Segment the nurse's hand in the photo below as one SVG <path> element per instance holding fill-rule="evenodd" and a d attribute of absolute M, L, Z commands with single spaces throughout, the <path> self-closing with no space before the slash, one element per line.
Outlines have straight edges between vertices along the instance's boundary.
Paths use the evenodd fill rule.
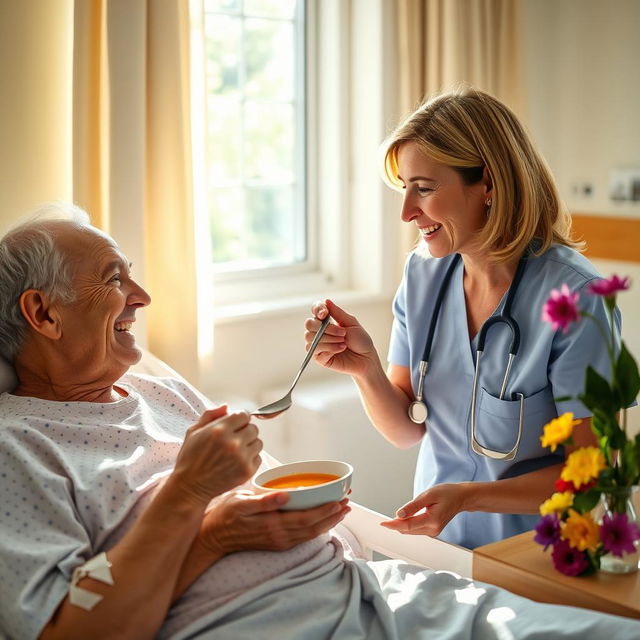
<path fill-rule="evenodd" d="M 464 502 L 466 494 L 466 489 L 464 485 L 451 483 L 437 485 L 427 490 L 406 504 L 397 511 L 396 518 L 381 523 L 382 526 L 407 534 L 420 535 L 426 535 L 432 537 L 437 537 L 452 518 L 464 509 Z"/>
<path fill-rule="evenodd" d="M 321 365 L 334 371 L 354 375 L 363 375 L 374 365 L 380 366 L 378 356 L 370 336 L 359 323 L 355 317 L 349 314 L 329 299 L 322 302 L 316 302 L 312 307 L 313 318 L 308 318 L 305 323 L 305 341 L 307 350 L 315 336 L 322 321 L 329 313 L 334 321 L 328 325 L 315 351 L 314 358 Z"/>

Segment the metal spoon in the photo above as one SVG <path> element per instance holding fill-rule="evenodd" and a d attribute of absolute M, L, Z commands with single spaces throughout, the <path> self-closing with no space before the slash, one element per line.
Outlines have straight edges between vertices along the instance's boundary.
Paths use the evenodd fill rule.
<path fill-rule="evenodd" d="M 310 360 L 316 348 L 318 343 L 331 319 L 328 315 L 322 322 L 315 337 L 310 346 L 306 356 L 286 395 L 279 400 L 259 408 L 251 412 L 251 415 L 264 419 L 274 418 L 292 406 L 292 392 L 305 368 Z"/>

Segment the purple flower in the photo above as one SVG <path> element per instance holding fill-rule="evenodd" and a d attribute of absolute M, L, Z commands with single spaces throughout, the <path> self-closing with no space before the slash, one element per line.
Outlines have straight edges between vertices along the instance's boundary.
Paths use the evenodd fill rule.
<path fill-rule="evenodd" d="M 544 546 L 545 552 L 549 545 L 555 544 L 560 538 L 560 524 L 556 513 L 543 516 L 539 521 L 535 528 L 536 534 L 533 540 L 537 543 Z"/>
<path fill-rule="evenodd" d="M 542 320 L 551 324 L 554 331 L 561 327 L 564 333 L 566 333 L 570 324 L 578 320 L 579 314 L 576 304 L 579 297 L 579 293 L 571 293 L 567 285 L 563 284 L 560 290 L 553 289 L 550 294 L 549 298 L 543 307 Z"/>
<path fill-rule="evenodd" d="M 555 568 L 562 573 L 569 576 L 577 576 L 584 572 L 589 566 L 589 562 L 587 558 L 586 552 L 571 547 L 566 540 L 561 539 L 553 546 L 552 557 Z"/>
<path fill-rule="evenodd" d="M 590 293 L 608 298 L 614 296 L 617 292 L 627 290 L 630 285 L 628 277 L 620 278 L 615 274 L 607 279 L 601 279 L 589 285 L 588 289 Z"/>
<path fill-rule="evenodd" d="M 640 527 L 634 522 L 630 522 L 626 513 L 615 513 L 611 516 L 605 514 L 600 530 L 600 534 L 604 549 L 616 556 L 622 557 L 624 552 L 631 553 L 635 552 L 634 542 L 640 538 Z"/>

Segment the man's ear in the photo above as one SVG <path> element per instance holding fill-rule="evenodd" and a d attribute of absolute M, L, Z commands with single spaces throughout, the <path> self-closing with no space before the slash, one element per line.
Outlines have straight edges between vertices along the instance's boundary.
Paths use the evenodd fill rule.
<path fill-rule="evenodd" d="M 34 289 L 30 289 L 23 292 L 20 296 L 19 300 L 21 311 L 26 320 L 33 329 L 38 333 L 50 339 L 58 340 L 62 334 L 62 328 L 60 318 L 55 307 L 51 305 L 47 295 L 40 291 Z"/>

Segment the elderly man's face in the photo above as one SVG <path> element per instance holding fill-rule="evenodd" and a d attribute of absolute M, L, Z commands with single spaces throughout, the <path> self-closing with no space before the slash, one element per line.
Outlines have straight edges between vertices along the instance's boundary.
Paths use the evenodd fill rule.
<path fill-rule="evenodd" d="M 58 232 L 58 241 L 71 258 L 73 281 L 76 297 L 74 302 L 60 307 L 62 319 L 62 345 L 69 362 L 81 364 L 87 375 L 101 376 L 106 373 L 118 377 L 130 366 L 139 361 L 141 353 L 130 330 L 135 318 L 136 309 L 150 304 L 150 296 L 132 279 L 128 261 L 111 238 L 93 228 L 79 229 L 71 227 Z"/>

